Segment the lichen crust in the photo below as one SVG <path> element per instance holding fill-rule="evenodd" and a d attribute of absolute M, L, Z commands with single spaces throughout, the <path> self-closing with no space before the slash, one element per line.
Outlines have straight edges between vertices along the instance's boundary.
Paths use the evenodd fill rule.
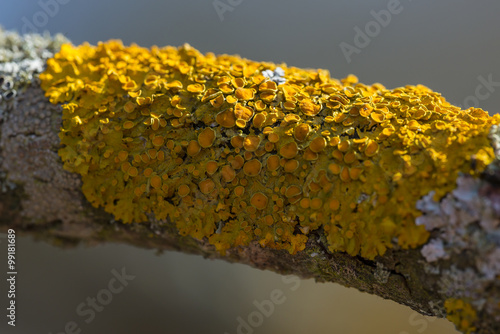
<path fill-rule="evenodd" d="M 6 110 L 11 109 L 17 96 L 26 90 L 32 82 L 37 81 L 39 73 L 43 71 L 47 59 L 52 57 L 60 48 L 62 44 L 69 42 L 66 38 L 60 34 L 54 36 L 34 34 L 19 35 L 17 32 L 4 30 L 0 25 L 0 120 L 2 120 Z"/>
<path fill-rule="evenodd" d="M 473 307 L 467 301 L 460 299 L 454 298 L 450 298 L 445 301 L 444 305 L 447 312 L 447 319 L 456 325 L 457 329 L 466 334 L 470 334 L 476 331 L 478 329 L 474 326 L 474 322 L 477 321 L 477 313 Z"/>
<path fill-rule="evenodd" d="M 47 64 L 47 70 L 39 76 L 50 102 L 63 104 L 63 123 L 60 133 L 62 148 L 58 151 L 66 169 L 81 174 L 85 197 L 95 206 L 101 206 L 125 223 L 146 221 L 151 213 L 156 219 L 173 221 L 181 234 L 207 240 L 222 252 L 257 239 L 262 246 L 288 250 L 292 254 L 304 249 L 309 234 L 315 230 L 326 234 L 330 251 L 341 251 L 371 259 L 396 245 L 403 248 L 417 247 L 427 241 L 429 232 L 414 222 L 421 213 L 416 208 L 416 201 L 434 189 L 436 199 L 451 191 L 460 172 L 477 175 L 495 158 L 487 136 L 491 125 L 499 123 L 499 116 L 490 117 L 485 111 L 475 108 L 463 110 L 450 104 L 439 94 L 422 85 L 387 89 L 380 84 L 364 85 L 351 75 L 341 80 L 331 78 L 327 70 L 307 70 L 264 62 L 257 62 L 230 55 L 203 54 L 190 46 L 142 48 L 136 45 L 125 46 L 118 40 L 96 45 L 64 46 Z"/>

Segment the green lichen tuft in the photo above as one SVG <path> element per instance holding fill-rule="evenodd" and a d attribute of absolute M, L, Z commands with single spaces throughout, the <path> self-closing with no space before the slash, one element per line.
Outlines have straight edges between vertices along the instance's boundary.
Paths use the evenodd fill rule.
<path fill-rule="evenodd" d="M 449 104 L 442 96 L 421 85 L 387 89 L 379 84 L 363 85 L 353 75 L 341 80 L 332 79 L 326 70 L 307 70 L 247 60 L 236 56 L 203 54 L 189 46 L 145 49 L 134 45 L 125 47 L 117 40 L 95 46 L 85 45 L 76 47 L 66 44 L 48 63 L 47 71 L 40 75 L 42 86 L 52 103 L 64 103 L 63 124 L 60 135 L 63 146 L 59 152 L 66 169 L 82 175 L 84 195 L 95 206 L 101 206 L 125 223 L 146 221 L 150 212 L 159 220 L 168 219 L 175 223 L 181 234 L 209 240 L 221 252 L 257 239 L 262 246 L 288 250 L 292 254 L 304 249 L 309 233 L 322 227 L 326 234 L 330 251 L 341 251 L 371 259 L 397 244 L 403 248 L 416 247 L 426 242 L 428 233 L 423 226 L 417 226 L 414 221 L 420 214 L 415 205 L 418 199 L 433 190 L 437 199 L 453 189 L 459 172 L 476 175 L 494 159 L 487 135 L 490 127 L 500 121 L 500 116 L 489 117 L 482 109 L 462 110 Z"/>

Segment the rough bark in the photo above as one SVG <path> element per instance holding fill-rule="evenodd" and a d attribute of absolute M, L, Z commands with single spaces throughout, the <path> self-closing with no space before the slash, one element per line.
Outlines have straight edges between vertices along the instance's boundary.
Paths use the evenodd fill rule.
<path fill-rule="evenodd" d="M 246 247 L 235 248 L 222 255 L 204 240 L 180 236 L 172 222 L 160 223 L 150 216 L 149 223 L 125 224 L 116 221 L 101 209 L 90 206 L 81 192 L 81 182 L 78 176 L 64 170 L 57 152 L 59 145 L 58 133 L 61 123 L 61 108 L 50 104 L 36 80 L 25 84 L 14 99 L 3 105 L 0 129 L 0 233 L 14 228 L 17 235 L 28 235 L 64 248 L 82 243 L 94 245 L 111 242 L 120 242 L 147 248 L 162 250 L 173 250 L 236 262 L 285 274 L 293 274 L 323 282 L 334 282 L 389 299 L 408 306 L 422 314 L 445 317 L 444 301 L 451 298 L 475 300 L 474 307 L 478 312 L 477 333 L 500 333 L 500 313 L 499 309 L 500 285 L 497 278 L 500 273 L 500 232 L 498 224 L 500 209 L 499 171 L 497 161 L 488 167 L 480 180 L 465 176 L 459 177 L 457 189 L 436 204 L 430 196 L 419 201 L 419 209 L 425 214 L 419 223 L 424 224 L 431 230 L 431 242 L 422 248 L 406 250 L 394 247 L 372 261 L 338 252 L 330 253 L 322 230 L 312 231 L 305 249 L 294 256 L 285 251 L 263 248 L 255 242 Z"/>

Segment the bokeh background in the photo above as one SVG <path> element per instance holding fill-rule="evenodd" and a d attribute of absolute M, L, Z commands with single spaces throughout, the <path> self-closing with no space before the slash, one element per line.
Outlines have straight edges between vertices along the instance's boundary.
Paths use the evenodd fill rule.
<path fill-rule="evenodd" d="M 0 24 L 6 28 L 26 32 L 37 31 L 62 32 L 76 44 L 118 38 L 127 44 L 135 42 L 142 46 L 190 44 L 203 52 L 238 54 L 253 60 L 280 62 L 299 67 L 326 68 L 338 79 L 352 72 L 364 83 L 380 82 L 389 88 L 410 84 L 423 84 L 439 92 L 456 105 L 480 107 L 496 114 L 500 99 L 500 46 L 498 37 L 500 1 L 430 0 L 337 1 L 315 0 L 307 1 L 289 0 L 203 0 L 165 1 L 143 0 L 0 0 Z M 278 275 L 239 265 L 171 252 L 161 254 L 124 245 L 110 245 L 63 250 L 25 238 L 18 238 L 18 315 L 15 330 L 6 324 L 5 315 L 1 316 L 0 333 L 70 333 L 64 326 L 73 320 L 82 333 L 238 333 L 238 317 L 247 320 L 257 309 L 254 302 L 269 299 L 273 290 L 280 289 L 286 299 L 257 327 L 242 329 L 239 333 L 323 333 L 446 334 L 457 333 L 447 320 L 422 317 L 408 308 L 386 300 L 333 284 L 322 284 L 303 279 L 295 290 Z M 114 269 L 119 270 L 136 277 L 100 311 L 90 323 L 76 313 L 77 306 L 107 288 Z M 0 266 L 6 269 L 6 241 L 0 238 Z M 376 21 L 377 12 L 392 9 L 390 19 L 385 15 L 383 25 Z M 358 50 L 346 57 L 340 46 L 348 44 Z M 355 41 L 358 29 L 362 31 L 369 31 L 368 39 Z M 6 305 L 5 282 L 2 278 L 2 311 Z"/>

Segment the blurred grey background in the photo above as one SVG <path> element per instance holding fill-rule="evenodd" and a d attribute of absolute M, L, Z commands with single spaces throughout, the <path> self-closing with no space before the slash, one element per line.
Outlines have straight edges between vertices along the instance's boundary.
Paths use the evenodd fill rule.
<path fill-rule="evenodd" d="M 500 1 L 422 0 L 359 1 L 235 0 L 134 1 L 130 0 L 0 0 L 0 24 L 6 28 L 26 32 L 36 31 L 63 32 L 74 44 L 119 38 L 127 44 L 135 42 L 142 46 L 190 44 L 203 52 L 238 54 L 253 60 L 283 62 L 292 66 L 329 69 L 333 77 L 341 78 L 352 72 L 365 83 L 379 82 L 390 88 L 408 84 L 423 84 L 441 93 L 452 103 L 466 107 L 475 106 L 496 114 L 500 100 L 500 48 L 498 40 Z M 145 250 L 122 245 L 111 245 L 63 250 L 25 238 L 18 238 L 18 315 L 15 329 L 6 325 L 5 314 L 1 315 L 0 333 L 79 333 L 67 323 L 74 322 L 81 333 L 238 333 L 239 319 L 255 324 L 240 329 L 240 333 L 368 333 L 372 334 L 457 333 L 446 320 L 423 317 L 403 306 L 333 284 L 319 284 L 307 279 L 298 285 L 292 281 L 283 281 L 279 275 L 242 266 L 175 253 L 156 255 L 154 250 Z M 123 267 L 128 275 L 135 276 L 120 293 L 110 294 L 106 291 L 114 270 L 120 272 Z M 282 304 L 276 305 L 271 315 L 259 318 L 256 305 L 269 298 L 276 288 L 283 293 Z M 90 313 L 77 314 L 77 309 L 88 311 L 87 299 L 97 296 L 109 303 L 88 323 Z M 0 268 L 6 268 L 6 241 L 0 238 Z M 5 310 L 6 297 L 3 291 L 1 309 Z"/>

